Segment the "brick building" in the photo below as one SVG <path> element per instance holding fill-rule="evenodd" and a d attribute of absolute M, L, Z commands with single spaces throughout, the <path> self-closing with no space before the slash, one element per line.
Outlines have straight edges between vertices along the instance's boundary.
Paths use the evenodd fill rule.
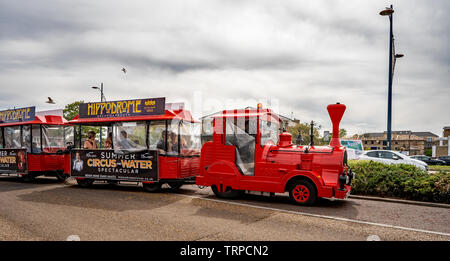
<path fill-rule="evenodd" d="M 409 130 L 407 131 L 393 131 L 391 136 L 392 142 L 391 149 L 398 151 L 406 151 L 410 155 L 423 155 L 427 149 L 431 150 L 432 146 L 436 144 L 438 135 L 434 134 L 430 132 L 414 132 Z M 361 135 L 355 135 L 352 139 L 358 139 L 362 140 L 364 148 L 370 150 L 374 150 L 387 149 L 387 135 L 386 130 L 385 132 L 373 133 L 365 133 Z"/>
<path fill-rule="evenodd" d="M 432 152 L 432 156 L 436 157 L 443 156 L 450 156 L 450 148 L 449 144 L 450 134 L 450 126 L 447 126 L 443 128 L 443 136 L 436 139 L 439 141 L 435 143 L 437 144 L 434 144 Z"/>

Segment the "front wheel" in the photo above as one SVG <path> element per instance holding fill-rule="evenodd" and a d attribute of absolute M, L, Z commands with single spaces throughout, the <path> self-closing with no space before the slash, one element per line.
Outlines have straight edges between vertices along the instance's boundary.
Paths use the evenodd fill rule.
<path fill-rule="evenodd" d="M 212 185 L 211 188 L 215 195 L 220 198 L 224 198 L 231 199 L 241 197 L 244 192 L 245 191 L 231 189 L 230 187 L 226 187 L 228 188 L 223 192 L 219 192 L 219 191 L 216 186 L 217 185 Z"/>
<path fill-rule="evenodd" d="M 295 204 L 300 205 L 311 205 L 315 202 L 317 198 L 317 194 L 315 186 L 308 181 L 304 180 L 298 180 L 293 183 L 290 188 L 289 191 L 290 198 Z"/>

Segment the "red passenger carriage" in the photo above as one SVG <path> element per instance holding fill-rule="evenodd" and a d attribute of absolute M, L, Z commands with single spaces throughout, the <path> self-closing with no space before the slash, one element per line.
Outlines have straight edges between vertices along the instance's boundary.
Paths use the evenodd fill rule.
<path fill-rule="evenodd" d="M 80 186 L 90 186 L 95 181 L 106 181 L 110 183 L 129 182 L 140 182 L 147 191 L 157 191 L 165 182 L 173 188 L 179 188 L 182 184 L 195 182 L 195 177 L 198 173 L 200 158 L 200 123 L 194 120 L 190 112 L 184 109 L 182 105 L 165 104 L 165 98 L 149 98 L 144 99 L 80 104 L 80 115 L 69 122 L 75 126 L 76 132 L 76 140 L 75 147 L 66 157 L 65 172 L 75 178 Z M 106 140 L 99 140 L 97 148 L 88 149 L 84 146 L 87 138 L 85 134 L 94 128 L 102 133 Z"/>
<path fill-rule="evenodd" d="M 22 176 L 25 180 L 29 181 L 39 175 L 54 176 L 63 181 L 66 177 L 63 172 L 64 166 L 64 158 L 63 151 L 69 146 L 73 144 L 73 128 L 67 125 L 67 121 L 62 116 L 62 110 L 56 110 L 39 112 L 35 112 L 35 107 L 28 107 L 24 108 L 0 111 L 0 174 Z"/>

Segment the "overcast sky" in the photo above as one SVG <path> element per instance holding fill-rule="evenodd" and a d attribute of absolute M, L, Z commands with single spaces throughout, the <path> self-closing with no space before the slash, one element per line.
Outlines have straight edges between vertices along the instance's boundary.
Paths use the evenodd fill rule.
<path fill-rule="evenodd" d="M 107 100 L 159 97 L 167 97 L 167 102 L 183 102 L 199 116 L 227 108 L 255 106 L 258 101 L 287 116 L 292 114 L 303 122 L 314 120 L 323 126 L 322 131 L 332 128 L 325 106 L 340 101 L 348 106 L 341 125 L 351 134 L 386 130 L 389 32 L 389 19 L 377 13 L 390 4 L 394 5 L 394 33 L 397 53 L 404 53 L 405 57 L 397 60 L 393 85 L 393 130 L 431 131 L 441 136 L 443 126 L 450 126 L 449 51 L 449 22 L 450 0 L 416 1 L 317 1 L 286 1 L 198 0 L 180 1 L 162 0 L 119 1 L 107 0 L 49 1 L 0 0 L 0 110 L 16 107 L 35 106 L 40 110 L 63 108 L 68 103 L 78 100 L 99 101 L 100 93 L 90 88 L 103 82 Z M 48 95 L 58 102 L 54 105 L 45 104 Z M 120 72 L 122 67 L 127 68 L 127 73 Z"/>

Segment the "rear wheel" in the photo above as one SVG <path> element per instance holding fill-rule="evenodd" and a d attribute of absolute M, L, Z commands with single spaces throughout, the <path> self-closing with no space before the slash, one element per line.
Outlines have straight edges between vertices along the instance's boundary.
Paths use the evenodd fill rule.
<path fill-rule="evenodd" d="M 219 192 L 219 191 L 216 186 L 217 185 L 212 185 L 211 188 L 215 195 L 220 198 L 229 198 L 227 199 L 237 198 L 243 195 L 244 191 L 231 189 L 230 187 L 227 187 L 225 191 L 223 192 Z"/>
<path fill-rule="evenodd" d="M 35 176 L 33 174 L 29 173 L 26 175 L 22 176 L 22 180 L 25 182 L 31 182 L 35 180 Z"/>
<path fill-rule="evenodd" d="M 309 205 L 313 204 L 316 200 L 317 198 L 317 194 L 315 186 L 310 182 L 306 180 L 297 180 L 299 181 L 294 181 L 289 190 L 289 194 L 291 199 L 295 204 L 300 205 Z"/>
<path fill-rule="evenodd" d="M 77 179 L 77 184 L 81 187 L 86 188 L 92 186 L 92 185 L 94 181 L 95 180 L 87 179 Z"/>
<path fill-rule="evenodd" d="M 58 171 L 56 174 L 56 178 L 60 181 L 65 181 L 68 177 L 68 175 L 63 173 L 62 171 Z"/>
<path fill-rule="evenodd" d="M 161 184 L 159 183 L 143 183 L 143 187 L 145 191 L 150 192 L 156 192 L 160 190 L 161 188 Z"/>

